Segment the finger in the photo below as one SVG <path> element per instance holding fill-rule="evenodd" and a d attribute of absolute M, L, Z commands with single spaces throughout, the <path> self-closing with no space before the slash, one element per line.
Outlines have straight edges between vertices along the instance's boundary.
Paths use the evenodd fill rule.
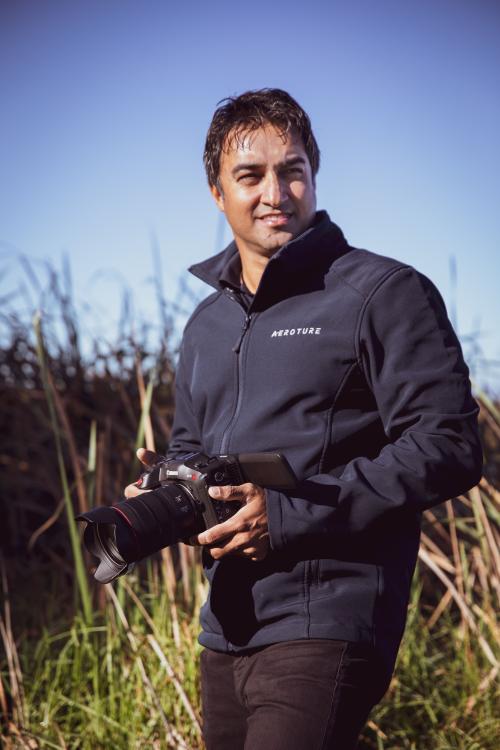
<path fill-rule="evenodd" d="M 134 484 L 131 484 L 126 487 L 124 492 L 125 498 L 129 499 L 130 498 L 135 497 L 148 491 L 149 490 L 142 490 Z"/>
<path fill-rule="evenodd" d="M 158 463 L 162 457 L 161 455 L 153 451 L 143 448 L 139 448 L 136 453 L 137 457 L 143 465 L 147 467 L 151 467 Z"/>
<path fill-rule="evenodd" d="M 230 501 L 241 500 L 245 497 L 245 485 L 236 486 L 226 485 L 221 486 L 213 486 L 209 487 L 208 492 L 211 497 L 218 500 Z"/>
<path fill-rule="evenodd" d="M 243 551 L 242 555 L 244 558 L 249 560 L 253 562 L 258 562 L 262 561 L 265 557 L 267 553 L 258 553 L 258 552 L 252 555 L 249 554 Z"/>
<path fill-rule="evenodd" d="M 255 549 L 253 553 L 249 551 L 244 550 L 243 553 L 245 556 L 249 556 L 250 560 L 255 562 L 264 560 L 267 555 L 269 551 L 269 547 L 270 546 L 266 545 Z"/>
<path fill-rule="evenodd" d="M 258 551 L 257 550 L 254 546 L 250 546 L 240 550 L 236 551 L 236 553 L 245 558 L 251 559 L 253 560 L 258 555 Z"/>
<path fill-rule="evenodd" d="M 226 542 L 219 543 L 217 546 L 210 549 L 210 554 L 216 559 L 220 559 L 227 555 L 239 556 L 252 561 L 260 561 L 264 559 L 270 551 L 270 545 L 269 534 L 267 533 L 257 537 L 251 532 L 237 534 Z"/>
<path fill-rule="evenodd" d="M 231 536 L 240 531 L 240 527 L 233 521 L 234 517 L 226 521 L 212 527 L 199 534 L 197 538 L 199 545 L 211 545 L 219 542 Z"/>
<path fill-rule="evenodd" d="M 255 539 L 251 538 L 246 534 L 239 534 L 231 539 L 225 544 L 210 548 L 210 554 L 215 560 L 219 560 L 227 556 L 236 556 L 255 561 L 263 560 L 267 555 L 269 548 L 267 543 L 260 543 L 265 541 L 260 539 L 256 544 Z"/>
<path fill-rule="evenodd" d="M 259 541 L 248 531 L 241 531 L 231 535 L 230 537 L 216 541 L 210 548 L 210 554 L 216 559 L 217 559 L 230 554 L 241 554 L 247 549 L 251 549 L 255 552 Z"/>
<path fill-rule="evenodd" d="M 245 505 L 229 519 L 221 523 L 211 527 L 202 532 L 198 536 L 198 543 L 204 545 L 212 545 L 237 534 L 249 531 L 248 516 L 248 511 Z"/>
<path fill-rule="evenodd" d="M 242 556 L 243 549 L 240 544 L 234 544 L 232 539 L 229 539 L 225 545 L 223 541 L 218 543 L 218 546 L 214 546 L 209 548 L 209 552 L 213 559 L 219 560 L 227 556 L 233 556 L 237 555 Z"/>

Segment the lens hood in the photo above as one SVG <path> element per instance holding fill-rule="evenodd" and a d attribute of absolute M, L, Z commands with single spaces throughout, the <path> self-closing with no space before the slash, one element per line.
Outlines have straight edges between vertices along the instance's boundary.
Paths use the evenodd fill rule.
<path fill-rule="evenodd" d="M 110 507 L 102 506 L 76 516 L 77 521 L 83 521 L 87 523 L 84 533 L 84 542 L 87 549 L 90 553 L 99 559 L 99 563 L 94 573 L 95 579 L 101 583 L 108 583 L 129 570 L 130 566 L 119 553 L 116 542 L 116 526 L 121 520 L 114 509 Z"/>

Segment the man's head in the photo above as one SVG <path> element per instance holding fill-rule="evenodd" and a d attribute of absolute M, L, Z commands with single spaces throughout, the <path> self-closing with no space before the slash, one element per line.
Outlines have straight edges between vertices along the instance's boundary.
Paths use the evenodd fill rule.
<path fill-rule="evenodd" d="M 205 145 L 204 162 L 211 191 L 219 207 L 226 215 L 240 252 L 251 252 L 269 257 L 287 242 L 302 233 L 313 221 L 316 207 L 315 192 L 315 176 L 319 167 L 319 150 L 311 128 L 309 117 L 290 95 L 279 89 L 261 89 L 223 100 L 214 114 Z"/>

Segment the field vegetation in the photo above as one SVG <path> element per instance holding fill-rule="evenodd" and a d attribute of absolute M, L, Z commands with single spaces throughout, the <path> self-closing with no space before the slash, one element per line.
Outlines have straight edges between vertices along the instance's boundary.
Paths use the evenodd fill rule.
<path fill-rule="evenodd" d="M 202 748 L 198 672 L 197 616 L 206 592 L 197 549 L 180 545 L 138 565 L 132 574 L 108 586 L 97 586 L 88 572 L 93 562 L 83 554 L 74 517 L 76 512 L 119 499 L 124 486 L 139 472 L 133 449 L 140 445 L 161 449 L 169 439 L 173 410 L 174 345 L 165 302 L 159 293 L 161 337 L 148 325 L 135 330 L 131 316 L 124 313 L 113 342 L 82 337 L 67 275 L 51 272 L 43 289 L 28 265 L 25 272 L 49 311 L 33 317 L 28 303 L 21 314 L 10 300 L 4 300 L 0 352 L 0 395 L 1 399 L 0 462 L 3 478 L 1 518 L 0 697 L 0 738 L 5 748 L 91 750 Z M 362 750 L 497 750 L 500 733 L 498 714 L 499 631 L 497 617 L 500 582 L 499 526 L 500 418 L 498 402 L 477 390 L 485 453 L 485 478 L 470 492 L 425 513 L 423 533 L 405 637 L 390 690 L 370 718 L 361 742 Z"/>

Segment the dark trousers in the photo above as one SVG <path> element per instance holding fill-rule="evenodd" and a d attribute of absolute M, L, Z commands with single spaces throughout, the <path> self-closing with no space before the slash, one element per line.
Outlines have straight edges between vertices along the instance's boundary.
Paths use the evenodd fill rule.
<path fill-rule="evenodd" d="M 371 647 L 334 640 L 298 640 L 274 644 L 241 656 L 204 650 L 201 657 L 202 692 L 204 735 L 207 750 L 354 750 L 370 710 L 381 698 L 388 687 L 390 676 L 377 659 Z"/>

